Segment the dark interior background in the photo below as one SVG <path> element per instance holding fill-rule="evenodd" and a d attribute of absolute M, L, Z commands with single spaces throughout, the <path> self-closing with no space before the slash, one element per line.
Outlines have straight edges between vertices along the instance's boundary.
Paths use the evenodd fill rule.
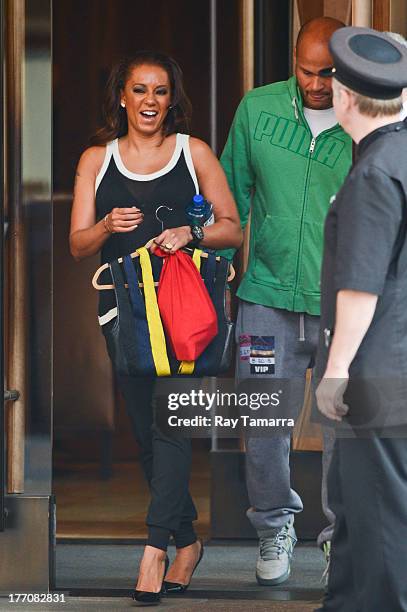
<path fill-rule="evenodd" d="M 53 7 L 54 101 L 54 191 L 71 191 L 75 168 L 80 154 L 87 145 L 89 138 L 100 124 L 103 91 L 112 64 L 123 55 L 131 54 L 140 49 L 154 49 L 170 54 L 179 62 L 184 73 L 186 90 L 193 104 L 192 134 L 208 141 L 210 133 L 209 108 L 210 64 L 210 0 L 183 0 L 146 2 L 142 0 L 82 0 L 76 3 L 69 0 L 58 0 Z M 240 2 L 218 2 L 217 16 L 218 74 L 218 149 L 223 146 L 235 110 L 241 96 Z"/>
<path fill-rule="evenodd" d="M 292 2 L 277 0 L 255 0 L 254 10 L 255 32 L 255 39 L 254 44 L 255 49 L 254 87 L 287 79 L 291 65 L 292 45 L 291 38 L 292 8 Z"/>

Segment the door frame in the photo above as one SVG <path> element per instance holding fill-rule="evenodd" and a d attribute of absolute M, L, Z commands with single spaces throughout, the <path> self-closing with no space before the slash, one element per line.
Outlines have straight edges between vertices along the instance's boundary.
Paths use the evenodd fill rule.
<path fill-rule="evenodd" d="M 4 501 L 6 481 L 5 474 L 5 421 L 4 398 L 4 344 L 3 323 L 4 309 L 3 305 L 4 291 L 3 275 L 4 259 L 4 181 L 4 164 L 0 164 L 0 182 L 2 191 L 2 195 L 0 209 L 0 225 L 1 229 L 0 238 L 0 532 L 4 531 L 5 527 L 5 510 Z M 3 69 L 0 74 L 0 98 L 2 102 L 1 107 L 2 111 L 0 119 L 0 151 L 4 151 L 4 101 Z M 4 0 L 0 0 L 0 65 L 4 66 Z"/>
<path fill-rule="evenodd" d="M 0 594 L 19 593 L 43 593 L 55 587 L 55 501 L 51 495 L 52 393 L 52 337 L 51 331 L 52 303 L 52 212 L 51 189 L 52 185 L 51 144 L 52 115 L 51 110 L 51 16 L 52 0 L 0 0 L 0 50 L 2 65 L 0 80 L 3 114 L 0 129 L 0 142 L 5 163 L 1 165 L 0 175 L 3 180 L 3 193 L 0 220 L 10 227 L 6 240 L 2 229 L 0 263 L 0 375 L 2 388 L 0 414 Z M 6 376 L 7 387 L 18 391 L 4 391 L 3 372 Z"/>

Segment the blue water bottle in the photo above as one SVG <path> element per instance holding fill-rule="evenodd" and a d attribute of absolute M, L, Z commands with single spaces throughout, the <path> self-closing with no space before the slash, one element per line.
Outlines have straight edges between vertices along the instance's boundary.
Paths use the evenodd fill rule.
<path fill-rule="evenodd" d="M 207 202 L 201 194 L 196 194 L 193 198 L 192 202 L 186 207 L 186 213 L 189 223 L 192 225 L 206 226 L 214 223 L 214 218 L 212 206 L 208 201 Z"/>

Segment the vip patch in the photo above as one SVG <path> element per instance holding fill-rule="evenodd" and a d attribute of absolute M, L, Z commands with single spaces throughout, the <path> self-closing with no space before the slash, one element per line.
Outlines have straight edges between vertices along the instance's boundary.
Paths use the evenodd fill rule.
<path fill-rule="evenodd" d="M 242 335 L 239 337 L 240 355 L 240 359 L 243 361 L 249 361 L 250 367 L 250 373 L 256 375 L 271 375 L 275 373 L 275 340 L 274 336 L 260 336 Z"/>

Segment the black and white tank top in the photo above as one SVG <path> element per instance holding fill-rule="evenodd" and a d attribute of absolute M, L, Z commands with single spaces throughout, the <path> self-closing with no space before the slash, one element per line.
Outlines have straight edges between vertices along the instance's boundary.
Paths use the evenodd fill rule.
<path fill-rule="evenodd" d="M 144 221 L 132 232 L 112 234 L 105 243 L 101 252 L 101 263 L 106 263 L 132 252 L 166 229 L 188 224 L 185 208 L 199 191 L 199 187 L 190 151 L 188 135 L 177 133 L 174 153 L 166 166 L 156 172 L 148 174 L 136 174 L 126 168 L 121 158 L 117 139 L 107 144 L 105 158 L 95 183 L 97 220 L 101 219 L 115 207 L 138 207 L 144 214 Z M 113 291 L 101 290 L 99 302 L 99 316 L 103 317 L 116 305 Z M 101 277 L 99 283 L 111 283 L 107 270 Z"/>

